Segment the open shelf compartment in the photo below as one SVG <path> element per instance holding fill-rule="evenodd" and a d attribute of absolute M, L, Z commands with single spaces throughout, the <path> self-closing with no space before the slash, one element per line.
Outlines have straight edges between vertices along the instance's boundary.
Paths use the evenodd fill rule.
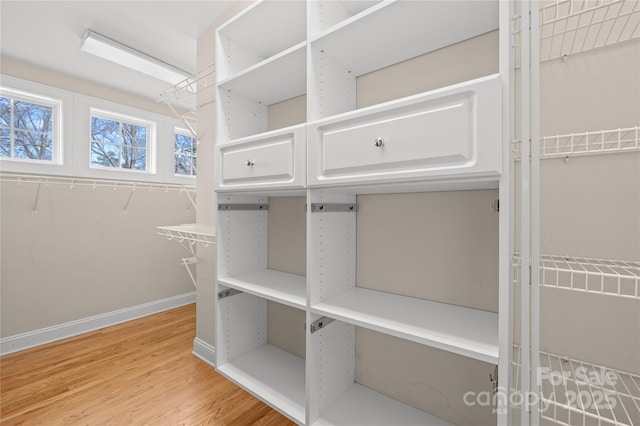
<path fill-rule="evenodd" d="M 333 318 L 321 317 L 325 321 L 322 327 L 313 329 L 308 335 L 307 350 L 307 365 L 309 401 L 308 412 L 309 424 L 316 425 L 438 425 L 457 424 L 462 418 L 475 418 L 484 424 L 495 416 L 489 407 L 467 406 L 462 401 L 462 395 L 469 390 L 483 391 L 491 385 L 487 376 L 494 371 L 495 365 L 475 360 L 468 364 L 467 358 L 449 354 L 445 352 L 391 336 L 367 330 Z M 446 389 L 438 401 L 428 401 L 424 398 L 433 385 L 437 389 L 463 366 L 467 374 Z M 311 321 L 317 322 L 319 316 L 311 314 Z M 414 363 L 419 360 L 419 367 Z"/>
<path fill-rule="evenodd" d="M 233 92 L 268 105 L 302 95 L 306 92 L 306 43 L 302 42 L 276 55 L 224 80 L 219 82 L 219 88 Z"/>
<path fill-rule="evenodd" d="M 283 2 L 275 1 L 259 1 L 221 27 L 218 31 L 217 52 L 217 63 L 218 81 L 222 81 L 286 50 L 305 40 L 306 36 L 306 2 L 302 1 Z M 286 31 L 273 30 L 285 27 Z"/>
<path fill-rule="evenodd" d="M 258 271 L 221 278 L 219 284 L 261 297 L 293 307 L 297 308 L 304 309 L 306 305 L 306 278 L 302 276 L 270 269 L 265 269 Z"/>
<path fill-rule="evenodd" d="M 312 306 L 312 312 L 332 317 L 356 325 L 483 361 L 498 364 L 498 314 L 484 311 L 356 287 L 330 299 Z"/>
<path fill-rule="evenodd" d="M 318 34 L 310 43 L 356 77 L 440 48 L 498 29 L 498 1 L 393 1 L 378 3 Z"/>
<path fill-rule="evenodd" d="M 269 404 L 295 422 L 302 424 L 305 418 L 305 360 L 273 345 L 268 340 L 268 300 L 250 294 L 240 293 L 218 299 L 217 333 L 218 337 L 216 369 L 222 374 L 246 390 Z"/>

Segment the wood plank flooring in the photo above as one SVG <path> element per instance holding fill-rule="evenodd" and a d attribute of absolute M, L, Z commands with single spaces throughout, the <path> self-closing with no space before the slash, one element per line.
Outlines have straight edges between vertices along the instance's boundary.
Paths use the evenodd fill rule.
<path fill-rule="evenodd" d="M 0 422 L 3 426 L 16 425 L 276 425 L 292 425 L 289 420 L 215 372 L 213 368 L 191 354 L 195 331 L 195 305 L 193 304 L 6 356 L 0 358 Z"/>

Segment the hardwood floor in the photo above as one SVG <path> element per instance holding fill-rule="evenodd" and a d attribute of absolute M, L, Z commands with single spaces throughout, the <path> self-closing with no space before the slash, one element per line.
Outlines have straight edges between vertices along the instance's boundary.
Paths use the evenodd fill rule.
<path fill-rule="evenodd" d="M 0 358 L 0 422 L 3 426 L 16 425 L 248 425 L 292 425 L 289 420 L 215 372 L 213 368 L 191 354 L 195 330 L 195 305 L 188 305 L 176 309 L 6 356 Z"/>

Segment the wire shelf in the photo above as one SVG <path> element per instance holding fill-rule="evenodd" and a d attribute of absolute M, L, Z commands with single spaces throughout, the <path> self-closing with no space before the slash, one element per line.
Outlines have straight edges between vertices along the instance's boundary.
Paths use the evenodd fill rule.
<path fill-rule="evenodd" d="M 145 190 L 152 191 L 156 190 L 168 192 L 169 191 L 176 191 L 190 193 L 195 193 L 196 189 L 194 185 L 165 184 L 148 182 L 126 181 L 83 178 L 77 178 L 65 176 L 31 175 L 25 174 L 0 173 L 0 182 L 13 182 L 18 185 L 27 184 L 58 185 L 67 185 L 72 189 L 77 186 L 88 186 L 94 188 L 111 188 L 115 190 L 121 189 L 138 190 Z"/>
<path fill-rule="evenodd" d="M 543 254 L 540 257 L 540 286 L 551 287 L 596 294 L 609 295 L 626 298 L 640 299 L 640 262 L 574 257 Z M 520 285 L 520 257 L 517 253 L 514 257 L 514 282 Z"/>
<path fill-rule="evenodd" d="M 191 246 L 197 243 L 201 243 L 205 247 L 215 243 L 215 232 L 213 227 L 194 224 L 184 224 L 186 225 L 166 226 L 162 226 L 155 228 L 158 229 L 157 234 L 167 237 L 168 240 L 173 240 L 179 243 L 185 243 Z"/>
<path fill-rule="evenodd" d="M 173 100 L 181 100 L 193 96 L 207 88 L 215 86 L 216 72 L 215 62 L 199 71 L 195 74 L 169 88 L 160 94 L 160 100 L 166 103 L 170 103 Z"/>
<path fill-rule="evenodd" d="M 194 287 L 197 287 L 197 281 L 191 266 L 197 264 L 199 260 L 196 251 L 196 243 L 201 243 L 204 248 L 211 244 L 215 244 L 215 232 L 213 227 L 196 224 L 184 224 L 173 226 L 162 226 L 156 227 L 158 235 L 166 236 L 169 241 L 175 241 L 192 254 L 191 257 L 182 258 L 181 262 L 188 273 Z"/>
<path fill-rule="evenodd" d="M 640 3 L 636 0 L 556 0 L 543 4 L 540 8 L 540 61 L 543 62 L 558 58 L 566 58 L 570 55 L 640 38 Z M 517 59 L 519 56 L 521 27 L 521 17 L 517 15 L 514 19 L 514 45 Z"/>
<path fill-rule="evenodd" d="M 589 424 L 599 425 L 632 426 L 640 424 L 640 375 L 541 351 L 540 356 L 540 365 L 541 369 L 537 375 L 540 386 L 540 418 L 559 425 L 574 426 L 581 426 Z M 520 347 L 514 346 L 514 372 L 516 389 L 519 389 L 520 371 Z"/>
<path fill-rule="evenodd" d="M 635 127 L 579 133 L 573 133 L 561 135 L 549 136 L 541 137 L 539 141 L 539 150 L 540 158 L 565 158 L 578 156 L 640 151 L 640 127 Z M 514 140 L 514 157 L 517 161 L 521 159 L 521 140 Z"/>

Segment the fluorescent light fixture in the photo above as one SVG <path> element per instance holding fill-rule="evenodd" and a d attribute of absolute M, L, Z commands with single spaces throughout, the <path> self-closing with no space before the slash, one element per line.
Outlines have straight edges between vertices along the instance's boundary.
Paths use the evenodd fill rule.
<path fill-rule="evenodd" d="M 83 51 L 124 66 L 175 85 L 188 78 L 190 74 L 164 62 L 92 31 L 88 29 L 84 34 L 80 48 Z"/>

